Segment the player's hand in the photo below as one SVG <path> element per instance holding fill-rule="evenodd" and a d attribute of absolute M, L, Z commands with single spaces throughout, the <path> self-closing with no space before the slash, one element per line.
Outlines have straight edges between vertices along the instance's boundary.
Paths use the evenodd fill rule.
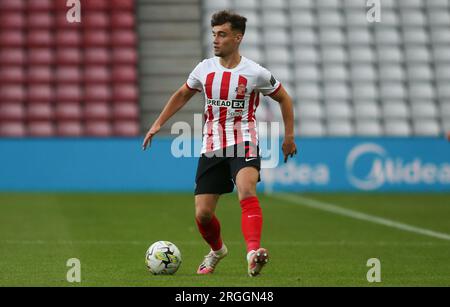
<path fill-rule="evenodd" d="M 282 149 L 284 157 L 284 163 L 286 163 L 289 156 L 292 158 L 296 153 L 297 155 L 297 150 L 295 142 L 293 137 L 286 137 L 282 145 Z"/>
<path fill-rule="evenodd" d="M 142 144 L 142 149 L 145 150 L 146 150 L 146 148 L 151 146 L 151 142 L 154 135 L 159 132 L 160 128 L 161 127 L 157 124 L 154 124 L 149 130 L 146 135 Z"/>

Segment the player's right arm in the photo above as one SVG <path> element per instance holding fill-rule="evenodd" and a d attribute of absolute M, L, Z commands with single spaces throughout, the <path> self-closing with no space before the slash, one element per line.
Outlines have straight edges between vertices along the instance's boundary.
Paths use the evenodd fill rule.
<path fill-rule="evenodd" d="M 159 132 L 160 128 L 179 110 L 197 93 L 197 90 L 192 89 L 188 88 L 187 84 L 183 84 L 170 98 L 164 108 L 147 133 L 142 144 L 142 149 L 144 150 L 151 145 L 151 141 L 154 135 Z"/>

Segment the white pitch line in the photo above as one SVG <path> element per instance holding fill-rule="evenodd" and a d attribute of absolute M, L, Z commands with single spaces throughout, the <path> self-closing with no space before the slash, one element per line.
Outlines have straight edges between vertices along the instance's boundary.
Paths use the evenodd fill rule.
<path fill-rule="evenodd" d="M 370 222 L 418 234 L 450 241 L 450 234 L 442 233 L 414 226 L 375 216 L 344 208 L 337 205 L 292 194 L 287 194 L 283 193 L 281 194 L 268 194 L 269 197 L 287 201 L 295 204 L 304 206 L 336 214 Z"/>

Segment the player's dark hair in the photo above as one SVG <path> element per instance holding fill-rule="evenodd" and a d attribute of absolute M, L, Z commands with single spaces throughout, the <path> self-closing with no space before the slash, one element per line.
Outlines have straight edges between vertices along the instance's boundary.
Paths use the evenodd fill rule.
<path fill-rule="evenodd" d="M 211 22 L 211 26 L 213 27 L 218 25 L 222 25 L 228 22 L 231 24 L 231 29 L 240 31 L 243 34 L 245 34 L 246 24 L 247 18 L 246 18 L 231 11 L 227 10 L 223 10 L 215 13 L 212 17 Z"/>

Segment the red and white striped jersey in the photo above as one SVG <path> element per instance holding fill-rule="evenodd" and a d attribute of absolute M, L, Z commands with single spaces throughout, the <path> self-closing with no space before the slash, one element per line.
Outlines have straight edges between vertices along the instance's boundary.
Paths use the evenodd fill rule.
<path fill-rule="evenodd" d="M 255 113 L 258 106 L 260 93 L 264 95 L 274 95 L 281 87 L 281 83 L 275 79 L 267 69 L 254 62 L 242 56 L 239 65 L 232 69 L 228 69 L 222 66 L 218 57 L 206 59 L 199 63 L 191 73 L 186 83 L 189 89 L 205 93 L 203 140 L 201 154 L 223 148 L 246 141 L 258 144 L 258 137 Z"/>

